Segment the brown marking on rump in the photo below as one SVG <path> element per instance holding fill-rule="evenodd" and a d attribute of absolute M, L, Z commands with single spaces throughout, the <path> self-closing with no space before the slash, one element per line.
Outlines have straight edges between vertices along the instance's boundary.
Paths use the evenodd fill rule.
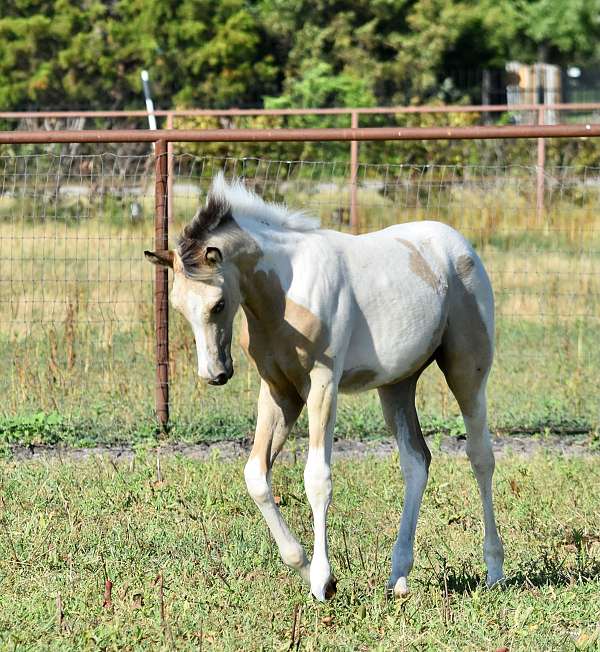
<path fill-rule="evenodd" d="M 399 242 L 405 246 L 410 250 L 409 262 L 409 266 L 412 272 L 418 276 L 437 293 L 441 292 L 440 281 L 422 254 L 414 244 L 409 241 L 402 238 L 394 238 Z"/>
<path fill-rule="evenodd" d="M 456 264 L 456 271 L 458 276 L 464 281 L 470 278 L 470 277 L 475 265 L 473 258 L 467 255 L 462 255 L 457 258 Z"/>
<path fill-rule="evenodd" d="M 370 369 L 357 367 L 359 368 L 354 368 L 344 371 L 339 382 L 339 389 L 347 391 L 353 389 L 359 390 L 368 385 L 376 378 L 377 373 Z"/>
<path fill-rule="evenodd" d="M 329 342 L 328 328 L 320 319 L 309 310 L 286 296 L 276 273 L 272 270 L 267 272 L 261 270 L 255 272 L 242 280 L 244 286 L 243 290 L 246 300 L 243 306 L 247 321 L 247 334 L 242 335 L 247 353 L 254 362 L 261 377 L 280 391 L 289 391 L 290 384 L 300 395 L 305 394 L 309 380 L 308 375 L 317 361 L 330 368 L 333 366 L 331 358 L 325 353 Z"/>

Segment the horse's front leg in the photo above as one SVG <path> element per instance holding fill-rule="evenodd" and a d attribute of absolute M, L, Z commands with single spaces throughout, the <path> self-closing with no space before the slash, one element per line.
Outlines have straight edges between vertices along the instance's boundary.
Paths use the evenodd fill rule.
<path fill-rule="evenodd" d="M 320 602 L 335 595 L 335 580 L 332 578 L 328 554 L 326 518 L 332 495 L 332 485 L 330 465 L 334 423 L 336 410 L 337 388 L 330 370 L 318 367 L 311 375 L 311 385 L 307 401 L 309 424 L 309 448 L 304 475 L 305 489 L 313 513 L 314 529 L 314 552 L 310 568 L 310 585 L 312 593 Z"/>
<path fill-rule="evenodd" d="M 304 402 L 294 392 L 284 395 L 269 388 L 266 382 L 262 380 L 259 399 L 258 413 L 254 444 L 244 471 L 247 488 L 263 516 L 277 544 L 281 557 L 285 564 L 297 570 L 306 582 L 310 581 L 309 570 L 310 566 L 302 546 L 288 528 L 274 500 L 271 487 L 271 474 L 272 466 L 301 410 Z"/>

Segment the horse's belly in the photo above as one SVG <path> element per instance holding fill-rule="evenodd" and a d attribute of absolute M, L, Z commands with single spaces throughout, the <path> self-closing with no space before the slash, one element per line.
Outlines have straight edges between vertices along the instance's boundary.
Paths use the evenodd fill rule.
<path fill-rule="evenodd" d="M 344 369 L 339 386 L 341 392 L 357 392 L 396 382 L 410 376 L 422 368 L 439 346 L 446 323 L 446 303 L 443 297 L 423 295 L 412 300 L 396 300 L 392 299 L 375 314 L 371 313 L 368 321 L 361 315 L 357 320 L 344 361 Z"/>

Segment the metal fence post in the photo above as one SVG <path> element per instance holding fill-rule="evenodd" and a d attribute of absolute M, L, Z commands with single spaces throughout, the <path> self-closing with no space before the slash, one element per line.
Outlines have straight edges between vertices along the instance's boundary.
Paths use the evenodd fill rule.
<path fill-rule="evenodd" d="M 358 233 L 359 227 L 359 221 L 357 201 L 357 185 L 358 163 L 358 142 L 354 140 L 351 141 L 350 184 L 350 225 L 353 233 Z M 358 121 L 359 119 L 358 112 L 353 111 L 351 115 L 351 127 L 354 129 L 358 128 Z"/>
<path fill-rule="evenodd" d="M 155 325 L 156 347 L 156 386 L 155 397 L 157 418 L 162 432 L 166 431 L 169 418 L 169 361 L 168 338 L 168 273 L 166 268 L 156 266 L 155 272 Z M 168 249 L 168 172 L 167 141 L 161 139 L 155 143 L 155 249 L 164 250 Z"/>
<path fill-rule="evenodd" d="M 167 194 L 168 219 L 169 225 L 173 224 L 174 215 L 173 210 L 173 201 L 174 169 L 173 146 L 173 142 L 169 141 L 167 144 L 168 163 Z M 167 115 L 166 124 L 167 129 L 174 129 L 174 118 L 173 113 L 169 112 Z"/>
<path fill-rule="evenodd" d="M 544 215 L 544 202 L 545 180 L 545 138 L 538 138 L 537 145 L 537 165 L 536 169 L 537 173 L 536 184 L 536 217 L 538 225 L 542 223 Z M 545 110 L 542 104 L 538 110 L 538 125 L 543 126 L 545 122 Z"/>

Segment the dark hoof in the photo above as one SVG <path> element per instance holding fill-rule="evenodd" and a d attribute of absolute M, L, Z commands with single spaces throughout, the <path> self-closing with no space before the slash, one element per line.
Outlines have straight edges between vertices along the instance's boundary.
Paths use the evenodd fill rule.
<path fill-rule="evenodd" d="M 326 600 L 333 598 L 337 591 L 337 582 L 336 577 L 332 576 L 329 581 L 326 587 L 325 586 L 325 591 L 324 595 Z"/>

